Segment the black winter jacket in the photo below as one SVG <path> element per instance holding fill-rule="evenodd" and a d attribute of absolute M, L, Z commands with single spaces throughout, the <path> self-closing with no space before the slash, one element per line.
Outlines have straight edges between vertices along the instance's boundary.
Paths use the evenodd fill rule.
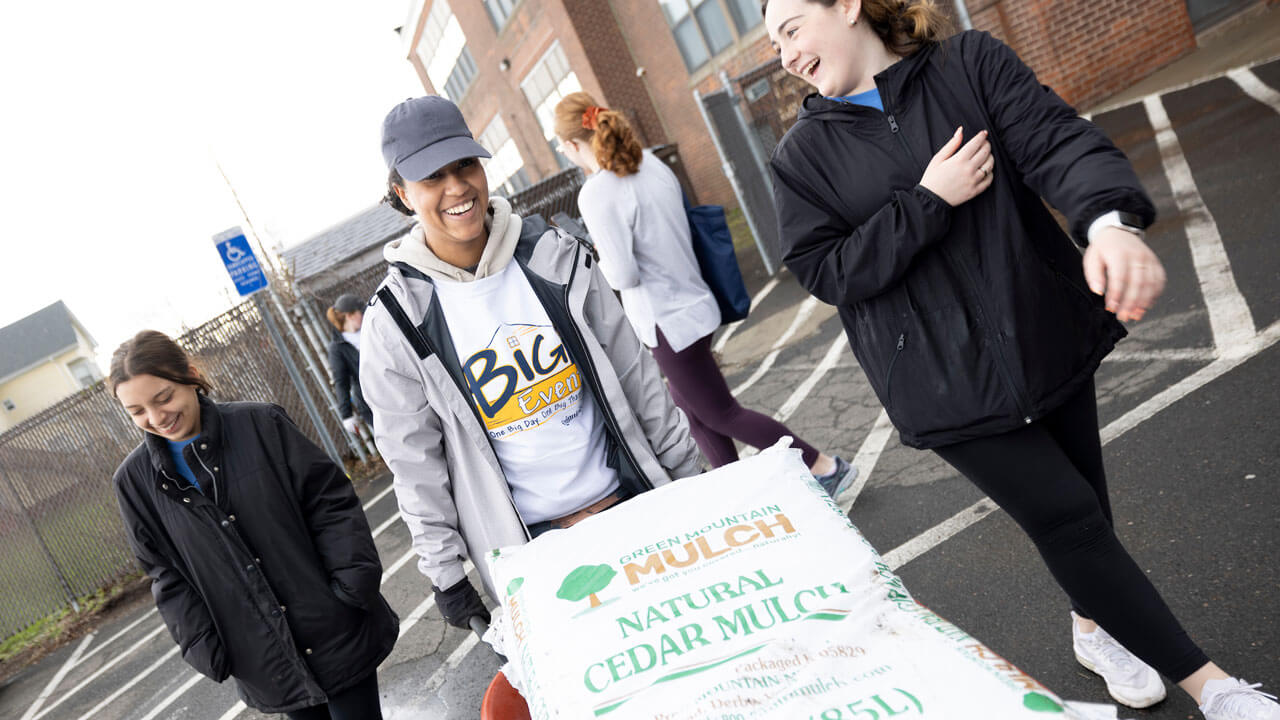
<path fill-rule="evenodd" d="M 807 96 L 797 121 L 777 147 L 771 161 L 785 264 L 814 296 L 837 307 L 854 353 L 906 445 L 925 448 L 1008 431 L 1044 416 L 1085 385 L 1125 330 L 1085 283 L 1080 255 L 1043 203 L 1041 196 L 1069 218 L 1072 234 L 1083 247 L 1089 223 L 1108 210 L 1128 211 L 1150 224 L 1156 212 L 1123 153 L 1034 76 L 1007 46 L 983 32 L 967 31 L 898 62 L 875 77 L 886 111 Z M 995 163 L 993 185 L 955 209 L 918 183 L 932 157 L 961 125 L 966 139 L 988 128 Z"/>
<path fill-rule="evenodd" d="M 344 419 L 350 417 L 354 414 L 359 415 L 372 428 L 372 412 L 364 400 L 359 383 L 359 350 L 344 338 L 339 332 L 335 331 L 332 339 L 327 348 L 328 361 L 333 375 L 335 391 L 338 403 L 338 414 Z"/>
<path fill-rule="evenodd" d="M 339 692 L 368 676 L 391 651 L 397 638 L 398 619 L 379 592 L 382 569 L 365 514 L 345 473 L 297 429 L 279 406 L 256 403 L 215 403 L 201 396 L 201 434 L 183 452 L 206 493 L 196 490 L 176 471 L 164 440 L 150 433 L 116 470 L 114 484 L 128 539 L 140 564 L 150 577 L 158 610 L 187 663 L 218 683 L 233 675 L 245 704 L 267 712 L 283 712 L 324 703 L 327 694 Z"/>

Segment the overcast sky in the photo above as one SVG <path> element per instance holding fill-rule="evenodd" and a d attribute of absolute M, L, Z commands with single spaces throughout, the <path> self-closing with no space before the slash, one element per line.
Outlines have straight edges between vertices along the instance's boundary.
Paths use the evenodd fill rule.
<path fill-rule="evenodd" d="M 0 93 L 6 110 L 0 113 L 0 327 L 62 298 L 99 343 L 100 359 L 139 329 L 152 328 L 174 333 L 215 316 L 238 300 L 210 238 L 216 233 L 243 222 L 215 163 L 221 164 L 267 244 L 293 245 L 374 204 L 386 187 L 379 147 L 380 122 L 388 109 L 403 98 L 424 93 L 393 31 L 405 21 L 409 0 L 222 0 L 206 3 L 165 0 L 65 0 L 61 2 L 8 2 L 0 5 Z"/>

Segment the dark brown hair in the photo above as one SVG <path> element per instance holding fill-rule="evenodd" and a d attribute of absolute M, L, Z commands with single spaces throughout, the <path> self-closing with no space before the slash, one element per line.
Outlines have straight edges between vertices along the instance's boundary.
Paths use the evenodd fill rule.
<path fill-rule="evenodd" d="M 597 161 L 602 168 L 623 176 L 636 173 L 642 159 L 643 148 L 627 118 L 619 111 L 600 108 L 590 113 L 593 127 L 586 127 L 584 120 L 590 108 L 599 108 L 595 100 L 587 92 L 575 92 L 564 97 L 555 107 L 555 132 L 562 139 L 588 142 Z"/>
<path fill-rule="evenodd" d="M 902 57 L 908 57 L 927 45 L 938 42 L 951 33 L 952 25 L 950 18 L 942 12 L 933 0 L 862 0 L 860 18 L 866 20 L 891 52 Z M 837 0 L 807 0 L 829 8 L 835 5 Z M 761 11 L 763 15 L 770 0 L 762 0 Z"/>
<path fill-rule="evenodd" d="M 387 192 L 381 200 L 395 210 L 407 216 L 413 217 L 414 213 L 403 201 L 397 193 L 395 187 L 404 188 L 404 181 L 402 177 L 396 169 L 392 168 L 389 172 L 387 184 Z"/>
<path fill-rule="evenodd" d="M 211 385 L 199 372 L 185 351 L 174 341 L 165 334 L 152 330 L 144 330 L 120 345 L 114 353 L 111 360 L 108 383 L 114 395 L 119 384 L 140 375 L 150 375 L 180 384 L 194 386 L 198 393 L 208 394 L 212 389 Z"/>

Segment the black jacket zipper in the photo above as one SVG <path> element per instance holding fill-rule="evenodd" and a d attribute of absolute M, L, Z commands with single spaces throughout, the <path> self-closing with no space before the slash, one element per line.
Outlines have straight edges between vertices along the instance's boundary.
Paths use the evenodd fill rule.
<path fill-rule="evenodd" d="M 980 326 L 988 332 L 996 334 L 997 364 L 1017 407 L 1026 425 L 1032 422 L 1028 408 L 1028 404 L 1022 391 L 1018 386 L 1010 369 L 1006 352 L 1006 337 L 995 328 L 989 326 L 987 313 L 980 289 L 965 263 L 944 243 L 945 252 L 952 263 L 961 270 L 977 303 L 980 320 Z M 909 158 L 919 167 L 919 162 L 915 157 L 905 139 L 900 132 L 900 128 L 893 114 L 886 112 L 887 118 L 892 134 L 898 138 Z M 902 347 L 900 338 L 899 351 Z"/>

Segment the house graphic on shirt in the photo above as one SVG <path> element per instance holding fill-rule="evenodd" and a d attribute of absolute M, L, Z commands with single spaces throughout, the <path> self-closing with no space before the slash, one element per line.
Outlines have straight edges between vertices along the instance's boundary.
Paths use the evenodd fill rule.
<path fill-rule="evenodd" d="M 576 417 L 581 401 L 581 374 L 552 326 L 503 322 L 495 329 L 486 346 L 462 360 L 462 372 L 471 395 L 492 438 L 498 439 L 536 427 L 553 419 L 567 423 Z"/>

